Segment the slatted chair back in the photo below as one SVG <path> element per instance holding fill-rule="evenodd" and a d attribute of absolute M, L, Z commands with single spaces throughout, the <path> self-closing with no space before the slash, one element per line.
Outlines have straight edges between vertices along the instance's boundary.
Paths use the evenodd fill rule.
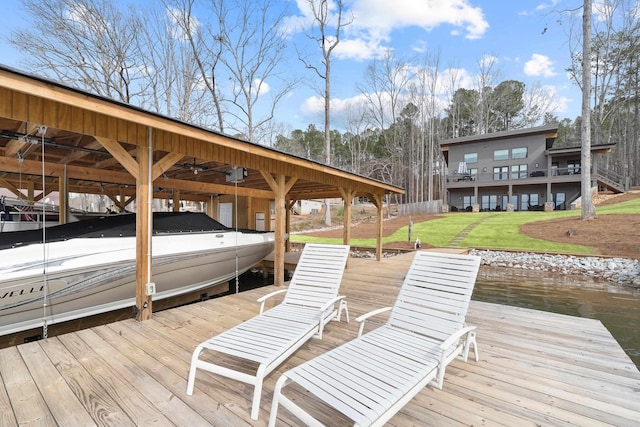
<path fill-rule="evenodd" d="M 392 326 L 404 329 L 443 341 L 463 327 L 480 263 L 480 257 L 474 256 L 441 253 L 422 251 L 417 253 L 409 269 L 387 322 Z"/>
<path fill-rule="evenodd" d="M 307 243 L 303 250 L 283 300 L 283 304 L 297 305 L 301 306 L 319 308 L 336 297 L 338 293 L 344 271 L 346 261 L 349 256 L 350 246 L 346 245 L 318 244 Z"/>

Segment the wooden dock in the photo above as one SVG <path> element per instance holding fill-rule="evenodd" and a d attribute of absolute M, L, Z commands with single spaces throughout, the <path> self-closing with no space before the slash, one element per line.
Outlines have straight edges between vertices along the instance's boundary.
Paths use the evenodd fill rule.
<path fill-rule="evenodd" d="M 357 323 L 331 322 L 327 327 L 322 340 L 311 340 L 265 381 L 259 422 L 252 421 L 249 416 L 252 388 L 238 382 L 199 371 L 193 397 L 185 393 L 191 354 L 197 343 L 256 314 L 259 309 L 255 299 L 273 290 L 271 286 L 156 313 L 151 321 L 126 320 L 0 350 L 0 426 L 209 426 L 266 426 L 273 388 L 279 373 L 356 336 Z M 448 367 L 443 391 L 427 387 L 390 421 L 391 426 L 495 426 L 599 425 L 640 426 L 640 372 L 599 321 L 472 301 L 467 322 L 477 325 L 481 361 L 465 363 L 456 360 Z M 392 303 L 411 259 L 411 253 L 380 261 L 351 259 L 343 281 L 342 293 L 347 296 L 351 319 L 372 309 Z M 345 420 L 307 399 L 329 426 L 348 425 Z M 279 425 L 297 426 L 301 424 L 284 410 L 279 410 Z"/>

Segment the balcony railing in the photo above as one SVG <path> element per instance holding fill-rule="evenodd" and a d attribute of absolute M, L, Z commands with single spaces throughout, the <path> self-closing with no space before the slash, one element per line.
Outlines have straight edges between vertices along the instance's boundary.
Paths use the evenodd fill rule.
<path fill-rule="evenodd" d="M 466 183 L 470 185 L 476 182 L 487 183 L 498 183 L 508 181 L 518 181 L 527 180 L 531 182 L 547 182 L 547 176 L 560 177 L 551 179 L 555 181 L 563 181 L 565 180 L 574 181 L 579 178 L 570 179 L 566 179 L 570 176 L 581 174 L 581 167 L 573 166 L 575 167 L 556 168 L 552 168 L 550 172 L 546 169 L 538 169 L 531 171 L 486 172 L 474 174 L 466 173 L 468 174 L 450 173 L 447 177 L 448 184 L 457 183 Z"/>

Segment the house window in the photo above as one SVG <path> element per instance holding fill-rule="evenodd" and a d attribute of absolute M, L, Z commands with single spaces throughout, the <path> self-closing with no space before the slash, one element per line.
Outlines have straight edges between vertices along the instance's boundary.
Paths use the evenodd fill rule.
<path fill-rule="evenodd" d="M 521 165 L 512 165 L 511 168 L 511 179 L 527 178 L 527 174 L 528 166 L 525 164 Z"/>
<path fill-rule="evenodd" d="M 507 160 L 509 159 L 509 150 L 507 149 L 504 149 L 500 150 L 495 150 L 494 153 L 494 161 Z"/>
<path fill-rule="evenodd" d="M 532 194 L 523 194 L 520 196 L 521 206 L 520 206 L 522 211 L 530 210 L 534 210 L 539 208 L 539 196 L 536 192 Z"/>
<path fill-rule="evenodd" d="M 494 167 L 493 170 L 494 180 L 507 180 L 509 176 L 509 168 L 508 166 L 505 166 L 501 167 Z"/>
<path fill-rule="evenodd" d="M 465 153 L 464 156 L 464 162 L 469 163 L 477 163 L 478 159 L 478 157 L 477 152 L 475 153 Z"/>
<path fill-rule="evenodd" d="M 576 174 L 580 174 L 581 172 L 580 168 L 581 168 L 580 160 L 569 160 L 567 164 L 568 173 L 569 175 Z"/>
<path fill-rule="evenodd" d="M 482 200 L 481 205 L 481 210 L 486 211 L 492 211 L 496 210 L 498 197 L 497 195 L 483 195 L 481 199 Z"/>
<path fill-rule="evenodd" d="M 475 196 L 463 196 L 463 209 L 468 210 L 466 209 L 471 210 L 473 205 L 474 203 L 475 205 Z"/>
<path fill-rule="evenodd" d="M 528 151 L 527 147 L 522 147 L 520 148 L 513 148 L 511 151 L 511 158 L 514 159 L 522 159 L 527 158 Z"/>
<path fill-rule="evenodd" d="M 565 205 L 566 198 L 565 200 L 566 194 L 562 192 L 560 193 L 556 193 L 552 194 L 552 196 L 554 204 L 554 209 L 557 210 L 566 210 L 566 203 Z"/>

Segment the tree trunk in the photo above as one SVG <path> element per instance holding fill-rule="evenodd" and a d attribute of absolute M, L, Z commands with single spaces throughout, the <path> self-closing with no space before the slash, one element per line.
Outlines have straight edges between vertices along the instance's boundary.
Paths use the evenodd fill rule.
<path fill-rule="evenodd" d="M 592 9 L 591 0 L 584 0 L 583 21 L 583 41 L 582 64 L 582 117 L 581 136 L 582 140 L 581 153 L 581 218 L 584 220 L 590 220 L 596 217 L 595 208 L 592 201 L 591 186 L 591 140 L 590 119 L 591 115 L 590 106 L 591 73 L 591 15 Z"/>

